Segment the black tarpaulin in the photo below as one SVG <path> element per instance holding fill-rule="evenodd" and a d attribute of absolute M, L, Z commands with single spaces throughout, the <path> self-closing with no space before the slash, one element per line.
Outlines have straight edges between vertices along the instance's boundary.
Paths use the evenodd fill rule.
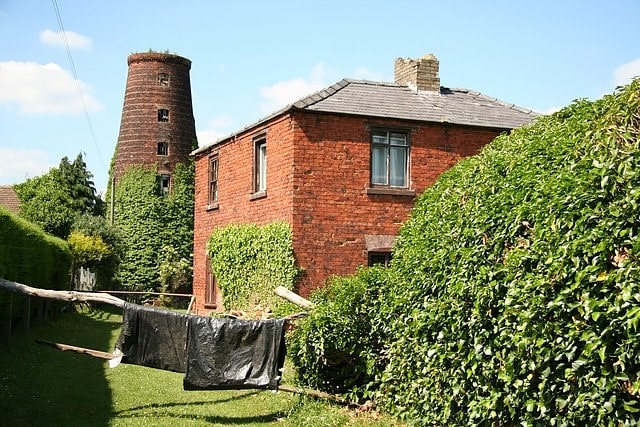
<path fill-rule="evenodd" d="M 262 389 L 276 389 L 280 378 L 286 352 L 284 337 L 285 319 L 255 320 L 246 320 L 230 318 L 217 318 L 198 316 L 191 316 L 188 321 L 186 370 L 183 386 L 185 390 L 195 390 L 210 389 L 214 390 L 255 388 Z"/>
<path fill-rule="evenodd" d="M 185 372 L 185 352 L 187 337 L 187 321 L 190 316 L 165 310 L 159 310 L 148 307 L 125 303 L 123 310 L 123 323 L 121 333 L 115 346 L 123 353 L 122 362 L 181 373 Z"/>

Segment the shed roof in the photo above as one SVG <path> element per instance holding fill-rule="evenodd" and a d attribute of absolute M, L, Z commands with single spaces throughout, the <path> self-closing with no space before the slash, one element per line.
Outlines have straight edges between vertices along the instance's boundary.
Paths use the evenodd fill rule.
<path fill-rule="evenodd" d="M 421 121 L 504 129 L 511 129 L 527 124 L 537 117 L 538 113 L 470 90 L 441 87 L 439 92 L 414 90 L 408 86 L 395 83 L 348 79 L 344 79 L 315 93 L 305 97 L 234 133 L 197 149 L 191 154 L 196 154 L 233 136 L 264 123 L 272 118 L 292 110 L 303 110 L 374 117 Z"/>

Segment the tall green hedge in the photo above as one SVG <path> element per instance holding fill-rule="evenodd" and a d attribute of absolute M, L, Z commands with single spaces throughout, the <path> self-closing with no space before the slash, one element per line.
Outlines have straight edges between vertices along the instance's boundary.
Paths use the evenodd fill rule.
<path fill-rule="evenodd" d="M 262 226 L 252 224 L 230 225 L 214 230 L 208 242 L 207 248 L 217 280 L 218 286 L 222 292 L 224 308 L 228 310 L 249 310 L 259 305 L 263 308 L 277 310 L 286 307 L 282 299 L 274 294 L 275 287 L 282 286 L 290 290 L 293 289 L 298 272 L 293 254 L 291 229 L 287 223 L 278 222 Z"/>
<path fill-rule="evenodd" d="M 378 273 L 374 282 L 381 289 L 360 305 L 371 307 L 362 320 L 371 330 L 353 359 L 367 374 L 356 388 L 376 390 L 371 393 L 384 408 L 419 425 L 636 425 L 640 419 L 640 266 L 637 258 L 640 251 L 640 152 L 637 141 L 640 128 L 640 81 L 636 81 L 597 101 L 579 100 L 559 112 L 495 140 L 478 155 L 456 165 L 420 197 L 407 223 L 403 226 L 390 270 Z M 297 339 L 320 343 L 317 356 L 327 345 L 320 334 L 309 333 Z M 371 336 L 383 342 L 382 348 L 370 345 Z M 304 322 L 323 323 L 312 317 Z"/>
<path fill-rule="evenodd" d="M 35 287 L 58 290 L 65 290 L 70 288 L 70 276 L 72 261 L 71 251 L 67 242 L 45 233 L 37 226 L 15 215 L 0 207 L 0 277 L 9 280 Z M 8 314 L 8 308 L 12 295 L 5 292 L 0 291 L 0 313 L 4 316 Z M 17 312 L 13 312 L 14 317 Z"/>

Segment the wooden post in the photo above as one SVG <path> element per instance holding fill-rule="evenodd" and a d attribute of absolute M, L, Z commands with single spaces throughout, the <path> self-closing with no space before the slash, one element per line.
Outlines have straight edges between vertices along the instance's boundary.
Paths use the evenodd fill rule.
<path fill-rule="evenodd" d="M 12 308 L 13 298 L 11 294 L 9 302 L 9 308 L 8 313 L 0 313 L 0 319 L 6 314 L 6 319 L 2 319 L 0 322 L 0 341 L 9 344 L 11 337 Z"/>
<path fill-rule="evenodd" d="M 275 294 L 297 305 L 306 309 L 312 309 L 315 305 L 310 301 L 279 285 L 275 290 Z"/>
<path fill-rule="evenodd" d="M 59 300 L 71 302 L 94 302 L 110 304 L 121 308 L 124 307 L 125 301 L 111 295 L 102 293 L 67 291 L 60 291 L 43 289 L 30 287 L 26 285 L 0 278 L 0 289 L 6 290 L 12 292 L 27 295 L 40 297 L 41 298 Z"/>
<path fill-rule="evenodd" d="M 24 299 L 23 308 L 23 314 L 22 318 L 23 322 L 23 327 L 25 332 L 29 332 L 30 328 L 31 310 L 31 297 L 27 295 Z"/>

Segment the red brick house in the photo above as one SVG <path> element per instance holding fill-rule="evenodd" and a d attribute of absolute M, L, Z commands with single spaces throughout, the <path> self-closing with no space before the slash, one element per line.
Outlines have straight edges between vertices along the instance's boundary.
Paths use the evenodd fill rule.
<path fill-rule="evenodd" d="M 276 221 L 286 221 L 292 226 L 295 261 L 305 271 L 296 289 L 303 297 L 324 283 L 330 276 L 354 274 L 358 266 L 387 262 L 401 224 L 407 219 L 416 197 L 445 171 L 461 159 L 474 154 L 501 133 L 530 122 L 537 116 L 534 112 L 467 90 L 440 87 L 438 60 L 432 54 L 416 60 L 396 59 L 394 83 L 363 81 L 346 79 L 298 101 L 226 137 L 192 152 L 196 163 L 194 245 L 194 291 L 197 312 L 203 313 L 221 306 L 206 254 L 206 243 L 213 229 L 233 223 L 267 224 Z"/>

